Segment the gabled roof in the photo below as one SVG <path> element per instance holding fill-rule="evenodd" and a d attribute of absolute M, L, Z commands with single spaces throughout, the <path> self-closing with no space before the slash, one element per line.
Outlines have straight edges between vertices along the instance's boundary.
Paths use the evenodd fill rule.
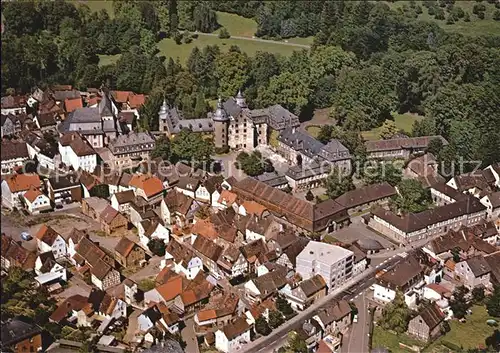
<path fill-rule="evenodd" d="M 88 304 L 87 297 L 77 294 L 70 297 L 63 301 L 51 315 L 50 318 L 51 321 L 58 323 L 60 322 L 68 316 L 68 314 L 74 310 L 77 311 L 81 310 L 85 306 Z"/>
<path fill-rule="evenodd" d="M 26 142 L 22 141 L 22 142 L 11 141 L 7 142 L 2 140 L 1 149 L 1 160 L 4 161 L 21 158 L 29 158 L 29 155 Z"/>
<path fill-rule="evenodd" d="M 257 288 L 261 294 L 261 298 L 266 298 L 271 295 L 275 293 L 287 284 L 286 273 L 286 268 L 278 265 L 276 269 L 263 275 L 251 280 Z"/>
<path fill-rule="evenodd" d="M 188 211 L 189 211 L 194 200 L 191 198 L 181 193 L 174 190 L 170 190 L 167 194 L 164 199 L 164 201 L 170 212 L 174 213 L 178 213 L 182 215 L 187 215 Z"/>
<path fill-rule="evenodd" d="M 417 259 L 413 255 L 409 255 L 406 260 L 394 268 L 388 271 L 379 278 L 379 282 L 384 285 L 388 284 L 397 288 L 403 288 L 409 284 L 412 280 L 418 276 L 423 276 L 423 268 Z"/>
<path fill-rule="evenodd" d="M 486 207 L 476 198 L 470 195 L 465 195 L 465 198 L 449 204 L 441 206 L 418 213 L 409 213 L 401 217 L 392 212 L 379 207 L 372 210 L 372 214 L 388 222 L 393 226 L 406 233 L 410 233 L 427 227 L 427 226 L 455 218 L 463 215 L 477 213 L 486 210 Z"/>
<path fill-rule="evenodd" d="M 339 321 L 345 316 L 350 314 L 352 309 L 349 304 L 346 300 L 340 300 L 327 307 L 323 309 L 318 313 L 318 317 L 325 326 L 335 321 Z"/>
<path fill-rule="evenodd" d="M 171 240 L 168 244 L 166 250 L 167 253 L 171 255 L 174 259 L 176 263 L 181 263 L 186 268 L 188 264 L 191 259 L 195 257 L 194 253 L 192 251 L 182 244 L 174 240 Z"/>
<path fill-rule="evenodd" d="M 39 196 L 44 195 L 38 188 L 31 187 L 23 196 L 25 199 L 32 203 L 33 202 L 39 197 Z"/>
<path fill-rule="evenodd" d="M 115 252 L 119 254 L 124 257 L 127 257 L 134 248 L 134 247 L 138 246 L 136 243 L 126 237 L 123 237 L 114 248 Z"/>
<path fill-rule="evenodd" d="M 382 140 L 370 141 L 366 141 L 365 144 L 367 152 L 386 151 L 392 150 L 407 149 L 422 149 L 426 148 L 431 140 L 436 139 L 440 139 L 445 146 L 449 143 L 441 136 L 437 135 L 435 136 L 427 136 L 408 138 L 402 138 Z"/>
<path fill-rule="evenodd" d="M 251 262 L 249 263 L 254 263 L 260 256 L 266 254 L 269 250 L 266 245 L 264 241 L 261 239 L 259 239 L 244 245 L 240 247 L 240 250 L 243 255 L 247 261 Z"/>
<path fill-rule="evenodd" d="M 335 201 L 341 205 L 346 208 L 351 208 L 396 195 L 396 189 L 387 182 L 376 184 L 366 186 L 347 192 L 335 199 Z"/>
<path fill-rule="evenodd" d="M 114 209 L 111 205 L 107 205 L 100 215 L 100 219 L 106 223 L 107 225 L 111 224 L 116 217 L 122 218 L 123 219 L 127 219 L 120 212 Z"/>
<path fill-rule="evenodd" d="M 33 187 L 38 189 L 41 185 L 40 179 L 37 174 L 14 174 L 5 178 L 5 180 L 9 188 L 12 193 L 26 191 Z"/>
<path fill-rule="evenodd" d="M 222 331 L 223 331 L 226 338 L 230 341 L 239 336 L 250 329 L 250 326 L 247 322 L 243 317 L 240 317 L 233 322 L 223 327 Z"/>
<path fill-rule="evenodd" d="M 142 189 L 147 197 L 150 197 L 158 194 L 162 192 L 164 188 L 163 189 L 163 184 L 160 179 L 154 176 L 143 174 L 134 174 L 129 182 L 129 186 L 136 187 L 134 188 Z"/>
<path fill-rule="evenodd" d="M 200 253 L 209 259 L 213 261 L 217 261 L 223 249 L 222 247 L 216 244 L 210 240 L 202 236 L 197 236 L 193 244 L 193 248 Z"/>
<path fill-rule="evenodd" d="M 224 179 L 222 175 L 215 175 L 209 177 L 205 180 L 203 184 L 209 193 L 212 194 L 217 190 L 221 190 L 221 184 L 223 183 Z"/>
<path fill-rule="evenodd" d="M 437 326 L 444 320 L 445 316 L 443 313 L 435 303 L 432 303 L 424 308 L 419 314 L 419 315 L 426 324 L 428 327 L 431 332 L 436 326 Z"/>
<path fill-rule="evenodd" d="M 466 262 L 474 275 L 476 278 L 485 275 L 490 272 L 491 272 L 491 269 L 488 263 L 483 256 L 478 255 L 473 257 L 466 260 Z"/>
<path fill-rule="evenodd" d="M 326 283 L 322 276 L 318 274 L 309 279 L 301 282 L 299 286 L 307 297 L 309 297 L 313 295 L 321 290 L 326 288 Z"/>
<path fill-rule="evenodd" d="M 50 246 L 52 246 L 54 242 L 60 234 L 54 230 L 54 229 L 47 225 L 43 224 L 40 228 L 36 234 L 36 238 Z"/>
<path fill-rule="evenodd" d="M 146 96 L 142 94 L 133 94 L 128 96 L 128 103 L 130 107 L 130 108 L 134 109 L 139 108 L 144 104 L 146 100 Z"/>
<path fill-rule="evenodd" d="M 127 103 L 127 100 L 128 102 L 130 96 L 134 94 L 133 93 L 132 91 L 110 91 L 111 95 L 117 103 Z"/>
<path fill-rule="evenodd" d="M 81 97 L 77 97 L 79 98 L 69 98 L 65 99 L 64 103 L 65 111 L 69 113 L 69 112 L 73 112 L 75 110 L 79 108 L 83 108 L 83 103 Z"/>

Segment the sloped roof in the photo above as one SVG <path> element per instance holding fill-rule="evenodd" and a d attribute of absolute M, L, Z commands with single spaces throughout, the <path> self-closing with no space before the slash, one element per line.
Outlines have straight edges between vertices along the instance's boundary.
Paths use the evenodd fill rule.
<path fill-rule="evenodd" d="M 352 309 L 349 304 L 346 300 L 340 300 L 327 307 L 321 310 L 318 314 L 318 316 L 325 326 L 335 321 L 339 321 L 345 316 L 350 314 Z"/>
<path fill-rule="evenodd" d="M 206 257 L 213 261 L 217 261 L 223 249 L 222 247 L 216 244 L 210 240 L 202 236 L 197 236 L 193 244 L 193 248 L 200 253 Z"/>
<path fill-rule="evenodd" d="M 409 255 L 406 260 L 394 268 L 388 271 L 379 278 L 379 282 L 383 284 L 388 284 L 393 286 L 397 288 L 404 288 L 411 280 L 420 275 L 423 275 L 423 268 L 417 259 L 413 255 Z"/>
<path fill-rule="evenodd" d="M 161 192 L 162 192 L 164 188 L 162 183 L 160 179 L 154 176 L 143 174 L 134 174 L 129 182 L 129 186 L 135 187 L 143 190 L 146 196 L 149 197 L 156 195 Z"/>
<path fill-rule="evenodd" d="M 445 146 L 449 143 L 441 136 L 437 135 L 435 136 L 427 136 L 408 138 L 402 138 L 382 140 L 370 141 L 366 141 L 365 144 L 367 152 L 386 151 L 390 150 L 407 149 L 421 149 L 426 148 L 431 140 L 436 139 L 441 139 L 441 140 Z"/>
<path fill-rule="evenodd" d="M 64 103 L 65 111 L 68 112 L 72 112 L 77 109 L 79 108 L 83 108 L 83 103 L 81 97 L 77 97 L 79 98 L 69 98 L 65 99 Z"/>
<path fill-rule="evenodd" d="M 250 327 L 246 320 L 242 317 L 240 317 L 233 322 L 223 327 L 222 331 L 223 331 L 227 339 L 230 341 L 235 338 L 239 336 L 250 329 Z"/>
<path fill-rule="evenodd" d="M 475 277 L 479 277 L 491 272 L 491 269 L 488 263 L 484 258 L 484 257 L 479 255 L 468 259 L 466 261 L 471 270 Z"/>
<path fill-rule="evenodd" d="M 375 201 L 396 195 L 396 189 L 387 182 L 377 184 L 369 185 L 347 192 L 335 199 L 335 201 L 341 205 L 346 208 L 352 208 Z"/>
<path fill-rule="evenodd" d="M 437 326 L 444 320 L 445 316 L 441 311 L 438 306 L 434 303 L 432 303 L 424 308 L 419 314 L 422 319 L 427 325 L 428 326 L 430 331 L 431 331 Z"/>
<path fill-rule="evenodd" d="M 36 234 L 36 238 L 50 246 L 52 246 L 54 242 L 60 234 L 57 232 L 51 227 L 44 224 L 40 227 L 40 228 Z"/>
<path fill-rule="evenodd" d="M 31 202 L 35 201 L 38 196 L 45 195 L 37 188 L 31 187 L 23 196 L 24 198 L 30 202 Z"/>
<path fill-rule="evenodd" d="M 113 195 L 116 197 L 118 204 L 125 204 L 133 201 L 135 197 L 133 190 L 125 190 L 127 191 L 118 192 Z"/>
<path fill-rule="evenodd" d="M 117 217 L 121 218 L 126 219 L 120 212 L 115 209 L 110 205 L 107 205 L 100 215 L 100 219 L 103 221 L 107 224 L 111 224 L 112 221 Z"/>
<path fill-rule="evenodd" d="M 191 198 L 181 193 L 174 190 L 170 190 L 167 194 L 164 199 L 164 201 L 168 208 L 170 212 L 178 212 L 179 214 L 186 215 L 191 207 L 194 200 Z"/>
<path fill-rule="evenodd" d="M 123 237 L 114 248 L 115 252 L 125 257 L 129 257 L 128 256 L 133 249 L 137 244 L 131 240 L 126 237 Z"/>
<path fill-rule="evenodd" d="M 400 230 L 406 233 L 410 233 L 425 228 L 430 225 L 458 217 L 463 215 L 476 213 L 486 210 L 486 207 L 480 203 L 478 199 L 470 195 L 465 195 L 465 198 L 449 204 L 441 206 L 418 213 L 409 213 L 401 217 L 398 216 L 392 212 L 379 207 L 372 210 L 372 214 L 386 221 Z"/>
<path fill-rule="evenodd" d="M 142 94 L 133 94 L 128 96 L 128 103 L 131 109 L 132 108 L 133 109 L 141 107 L 145 102 L 146 100 L 146 96 Z"/>
<path fill-rule="evenodd" d="M 77 294 L 70 297 L 63 301 L 51 315 L 50 318 L 51 321 L 58 323 L 67 317 L 70 312 L 74 310 L 77 311 L 81 310 L 85 306 L 88 304 L 87 297 Z"/>
<path fill-rule="evenodd" d="M 10 191 L 13 193 L 18 192 L 26 191 L 33 187 L 38 189 L 41 185 L 40 179 L 37 174 L 13 174 L 13 175 L 6 177 L 5 180 L 6 181 Z"/>
<path fill-rule="evenodd" d="M 301 282 L 299 286 L 307 297 L 309 297 L 313 295 L 319 291 L 325 288 L 326 288 L 326 283 L 322 276 L 318 274 L 309 279 Z"/>

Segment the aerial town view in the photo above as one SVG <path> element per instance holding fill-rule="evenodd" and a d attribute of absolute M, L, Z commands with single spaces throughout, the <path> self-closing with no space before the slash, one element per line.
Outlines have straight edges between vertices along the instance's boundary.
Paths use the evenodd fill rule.
<path fill-rule="evenodd" d="M 164 0 L 2 0 L 1 5 L 1 353 L 310 353 L 500 353 L 500 0 L 379 0 L 252 1 Z"/>

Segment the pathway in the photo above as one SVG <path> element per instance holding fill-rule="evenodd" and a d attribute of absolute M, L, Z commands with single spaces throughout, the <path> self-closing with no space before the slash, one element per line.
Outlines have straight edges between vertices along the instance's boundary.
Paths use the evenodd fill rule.
<path fill-rule="evenodd" d="M 258 38 L 254 38 L 238 36 L 231 36 L 229 39 L 245 40 L 259 42 L 277 44 L 290 46 L 302 48 L 306 49 L 310 49 L 311 47 L 310 45 L 294 43 L 287 42 L 281 41 L 269 40 Z M 203 36 L 207 36 L 218 37 L 218 33 L 211 33 L 193 32 L 193 34 L 195 34 Z"/>
<path fill-rule="evenodd" d="M 186 344 L 185 352 L 194 353 L 199 353 L 199 348 L 196 336 L 194 330 L 194 323 L 193 318 L 188 318 L 190 319 L 185 320 L 185 326 L 181 331 L 181 335 L 183 340 Z"/>

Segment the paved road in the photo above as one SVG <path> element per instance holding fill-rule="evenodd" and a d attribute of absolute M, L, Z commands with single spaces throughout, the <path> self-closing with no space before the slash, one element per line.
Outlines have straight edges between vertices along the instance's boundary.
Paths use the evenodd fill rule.
<path fill-rule="evenodd" d="M 267 40 L 259 38 L 254 38 L 238 36 L 231 36 L 230 40 L 231 39 L 245 40 L 259 42 L 277 44 L 290 46 L 302 48 L 306 49 L 310 49 L 311 46 L 309 45 L 294 43 L 287 42 L 281 41 Z M 197 32 L 195 33 L 201 36 L 207 36 L 218 37 L 218 34 L 214 33 L 207 33 Z"/>
<path fill-rule="evenodd" d="M 1 222 L 1 232 L 7 235 L 12 237 L 16 241 L 21 241 L 23 247 L 30 251 L 36 251 L 37 247 L 36 240 L 34 239 L 27 241 L 22 240 L 20 236 L 22 231 L 26 231 L 30 232 L 30 228 L 16 222 L 12 218 L 1 213 L 0 224 Z M 33 236 L 35 235 L 31 234 Z"/>
<path fill-rule="evenodd" d="M 185 352 L 194 353 L 199 353 L 199 348 L 196 336 L 194 330 L 194 322 L 193 317 L 189 319 L 185 320 L 185 327 L 181 330 L 181 334 L 182 338 L 186 344 Z"/>
<path fill-rule="evenodd" d="M 370 318 L 365 291 L 357 299 L 353 301 L 358 309 L 358 321 L 352 324 L 351 328 L 348 334 L 344 336 L 344 339 L 342 349 L 342 353 L 361 353 L 368 352 L 369 348 L 369 332 Z"/>
<path fill-rule="evenodd" d="M 289 332 L 299 327 L 307 320 L 311 318 L 316 314 L 318 310 L 330 304 L 332 300 L 342 298 L 346 299 L 351 299 L 356 297 L 373 283 L 376 272 L 385 268 L 392 268 L 403 259 L 399 257 L 395 257 L 390 260 L 374 268 L 369 268 L 361 274 L 351 279 L 305 310 L 276 329 L 269 335 L 258 339 L 244 346 L 240 352 L 268 352 L 267 347 L 274 345 L 276 341 L 280 341 Z"/>

